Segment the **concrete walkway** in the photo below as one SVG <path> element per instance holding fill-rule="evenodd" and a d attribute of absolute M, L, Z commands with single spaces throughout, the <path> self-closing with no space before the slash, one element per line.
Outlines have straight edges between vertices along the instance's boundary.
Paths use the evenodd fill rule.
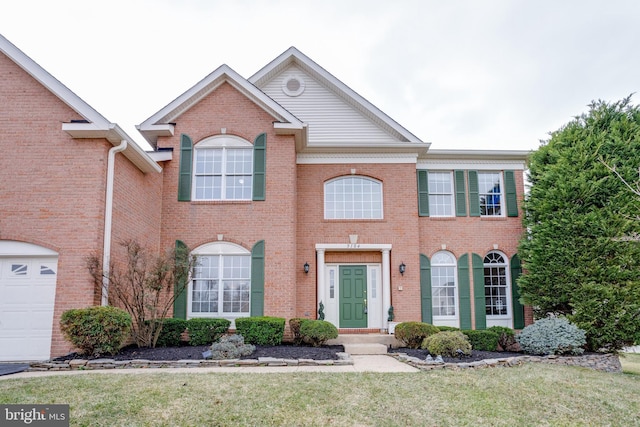
<path fill-rule="evenodd" d="M 0 376 L 0 380 L 23 378 L 31 378 L 58 375 L 116 374 L 161 373 L 284 373 L 313 372 L 339 373 L 350 372 L 419 372 L 419 370 L 407 364 L 401 362 L 390 356 L 384 355 L 352 355 L 353 365 L 323 366 L 282 366 L 232 367 L 189 368 L 127 369 L 91 370 L 57 371 L 22 372 L 8 375 Z"/>

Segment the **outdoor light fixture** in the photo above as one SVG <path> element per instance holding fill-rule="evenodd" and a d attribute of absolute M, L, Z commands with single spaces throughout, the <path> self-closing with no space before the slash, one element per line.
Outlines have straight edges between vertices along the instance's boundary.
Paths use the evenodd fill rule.
<path fill-rule="evenodd" d="M 402 276 L 406 270 L 406 265 L 402 262 L 399 266 L 399 270 L 401 274 Z"/>
<path fill-rule="evenodd" d="M 304 267 L 303 265 L 304 271 L 304 273 L 307 274 L 309 273 L 309 269 L 310 267 L 308 263 L 309 262 L 305 262 Z"/>

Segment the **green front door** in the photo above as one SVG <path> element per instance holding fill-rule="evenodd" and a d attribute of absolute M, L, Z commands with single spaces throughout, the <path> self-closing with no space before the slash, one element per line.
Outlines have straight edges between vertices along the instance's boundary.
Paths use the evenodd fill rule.
<path fill-rule="evenodd" d="M 367 328 L 367 315 L 366 311 L 367 307 L 367 266 L 339 266 L 339 273 L 340 303 L 340 328 Z"/>

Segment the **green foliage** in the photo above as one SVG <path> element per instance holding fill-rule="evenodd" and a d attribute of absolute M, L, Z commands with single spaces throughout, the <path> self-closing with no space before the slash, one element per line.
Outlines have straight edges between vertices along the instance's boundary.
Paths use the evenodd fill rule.
<path fill-rule="evenodd" d="M 395 326 L 394 336 L 399 340 L 407 347 L 416 349 L 419 348 L 425 338 L 440 332 L 441 331 L 437 327 L 427 323 L 419 322 L 403 322 Z"/>
<path fill-rule="evenodd" d="M 445 331 L 459 331 L 460 329 L 456 327 L 446 326 L 437 326 L 438 330 L 442 332 Z"/>
<path fill-rule="evenodd" d="M 498 334 L 499 338 L 498 339 L 498 343 L 501 348 L 506 351 L 510 348 L 516 343 L 515 334 L 513 329 L 507 327 L 497 326 L 492 326 L 486 330 L 492 331 Z"/>
<path fill-rule="evenodd" d="M 468 339 L 473 349 L 480 351 L 490 351 L 492 352 L 497 350 L 499 339 L 499 334 L 493 331 L 489 330 L 464 330 L 463 333 Z"/>
<path fill-rule="evenodd" d="M 338 331 L 336 327 L 328 321 L 320 320 L 304 320 L 300 326 L 300 335 L 304 343 L 308 343 L 315 347 L 325 344 L 327 340 L 338 338 Z"/>
<path fill-rule="evenodd" d="M 631 190 L 637 182 L 640 163 L 640 108 L 630 105 L 630 97 L 611 104 L 600 101 L 591 103 L 589 112 L 576 118 L 551 135 L 529 159 L 529 177 L 531 188 L 524 205 L 525 211 L 524 225 L 529 232 L 521 242 L 519 251 L 527 273 L 518 280 L 522 302 L 533 306 L 537 318 L 545 317 L 549 313 L 564 315 L 587 333 L 588 348 L 592 350 L 605 349 L 614 351 L 640 338 L 640 220 L 640 194 Z M 629 188 L 624 182 L 633 183 Z"/>
<path fill-rule="evenodd" d="M 526 327 L 521 332 L 516 338 L 522 349 L 525 353 L 537 355 L 567 354 L 578 355 L 584 352 L 584 345 L 586 344 L 585 331 L 570 323 L 566 318 L 558 317 L 548 317 L 538 320 L 533 324 Z"/>
<path fill-rule="evenodd" d="M 223 335 L 227 333 L 230 325 L 230 320 L 219 318 L 193 318 L 186 321 L 186 325 L 189 336 L 189 345 L 195 346 L 206 345 L 218 341 Z"/>
<path fill-rule="evenodd" d="M 466 335 L 459 331 L 443 331 L 425 338 L 420 347 L 428 350 L 431 355 L 439 355 L 447 357 L 459 357 L 458 350 L 461 350 L 463 355 L 470 355 L 472 351 L 472 347 Z"/>
<path fill-rule="evenodd" d="M 66 339 L 79 349 L 81 353 L 91 356 L 99 356 L 105 354 L 111 355 L 116 353 L 128 337 L 131 329 L 131 316 L 124 310 L 111 306 L 100 306 L 80 309 L 72 309 L 64 312 L 61 317 L 60 326 Z"/>
<path fill-rule="evenodd" d="M 242 335 L 234 334 L 236 335 L 222 336 L 219 341 L 212 344 L 211 347 L 211 354 L 210 358 L 215 360 L 228 359 L 234 359 L 252 354 L 255 350 L 255 346 L 250 344 L 245 344 L 244 339 Z"/>
<path fill-rule="evenodd" d="M 298 345 L 302 344 L 303 340 L 300 334 L 300 329 L 302 322 L 306 321 L 311 319 L 299 318 L 293 318 L 289 320 L 289 324 L 293 339 L 294 344 Z"/>
<path fill-rule="evenodd" d="M 170 318 L 167 318 L 160 320 L 155 321 L 161 323 L 161 327 L 156 344 L 156 346 L 163 347 L 176 347 L 182 345 L 181 336 L 185 331 L 187 327 L 187 321 L 184 319 Z"/>
<path fill-rule="evenodd" d="M 281 344 L 284 333 L 285 319 L 283 318 L 263 316 L 264 317 L 253 317 L 239 318 L 235 320 L 236 328 L 236 333 L 242 335 L 247 343 L 258 345 L 277 345 Z"/>

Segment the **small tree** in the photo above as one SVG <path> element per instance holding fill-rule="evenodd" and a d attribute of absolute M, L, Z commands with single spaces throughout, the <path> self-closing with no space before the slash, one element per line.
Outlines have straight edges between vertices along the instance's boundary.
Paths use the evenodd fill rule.
<path fill-rule="evenodd" d="M 139 347 L 155 347 L 165 318 L 177 298 L 187 287 L 189 273 L 195 263 L 195 258 L 189 255 L 189 249 L 182 246 L 158 256 L 153 256 L 136 241 L 129 240 L 119 243 L 126 253 L 125 262 L 121 264 L 111 263 L 109 270 L 105 272 L 99 257 L 95 255 L 90 256 L 87 261 L 88 269 L 95 281 L 109 295 L 109 303 L 122 306 L 131 316 L 133 321 L 131 330 L 132 338 Z"/>

